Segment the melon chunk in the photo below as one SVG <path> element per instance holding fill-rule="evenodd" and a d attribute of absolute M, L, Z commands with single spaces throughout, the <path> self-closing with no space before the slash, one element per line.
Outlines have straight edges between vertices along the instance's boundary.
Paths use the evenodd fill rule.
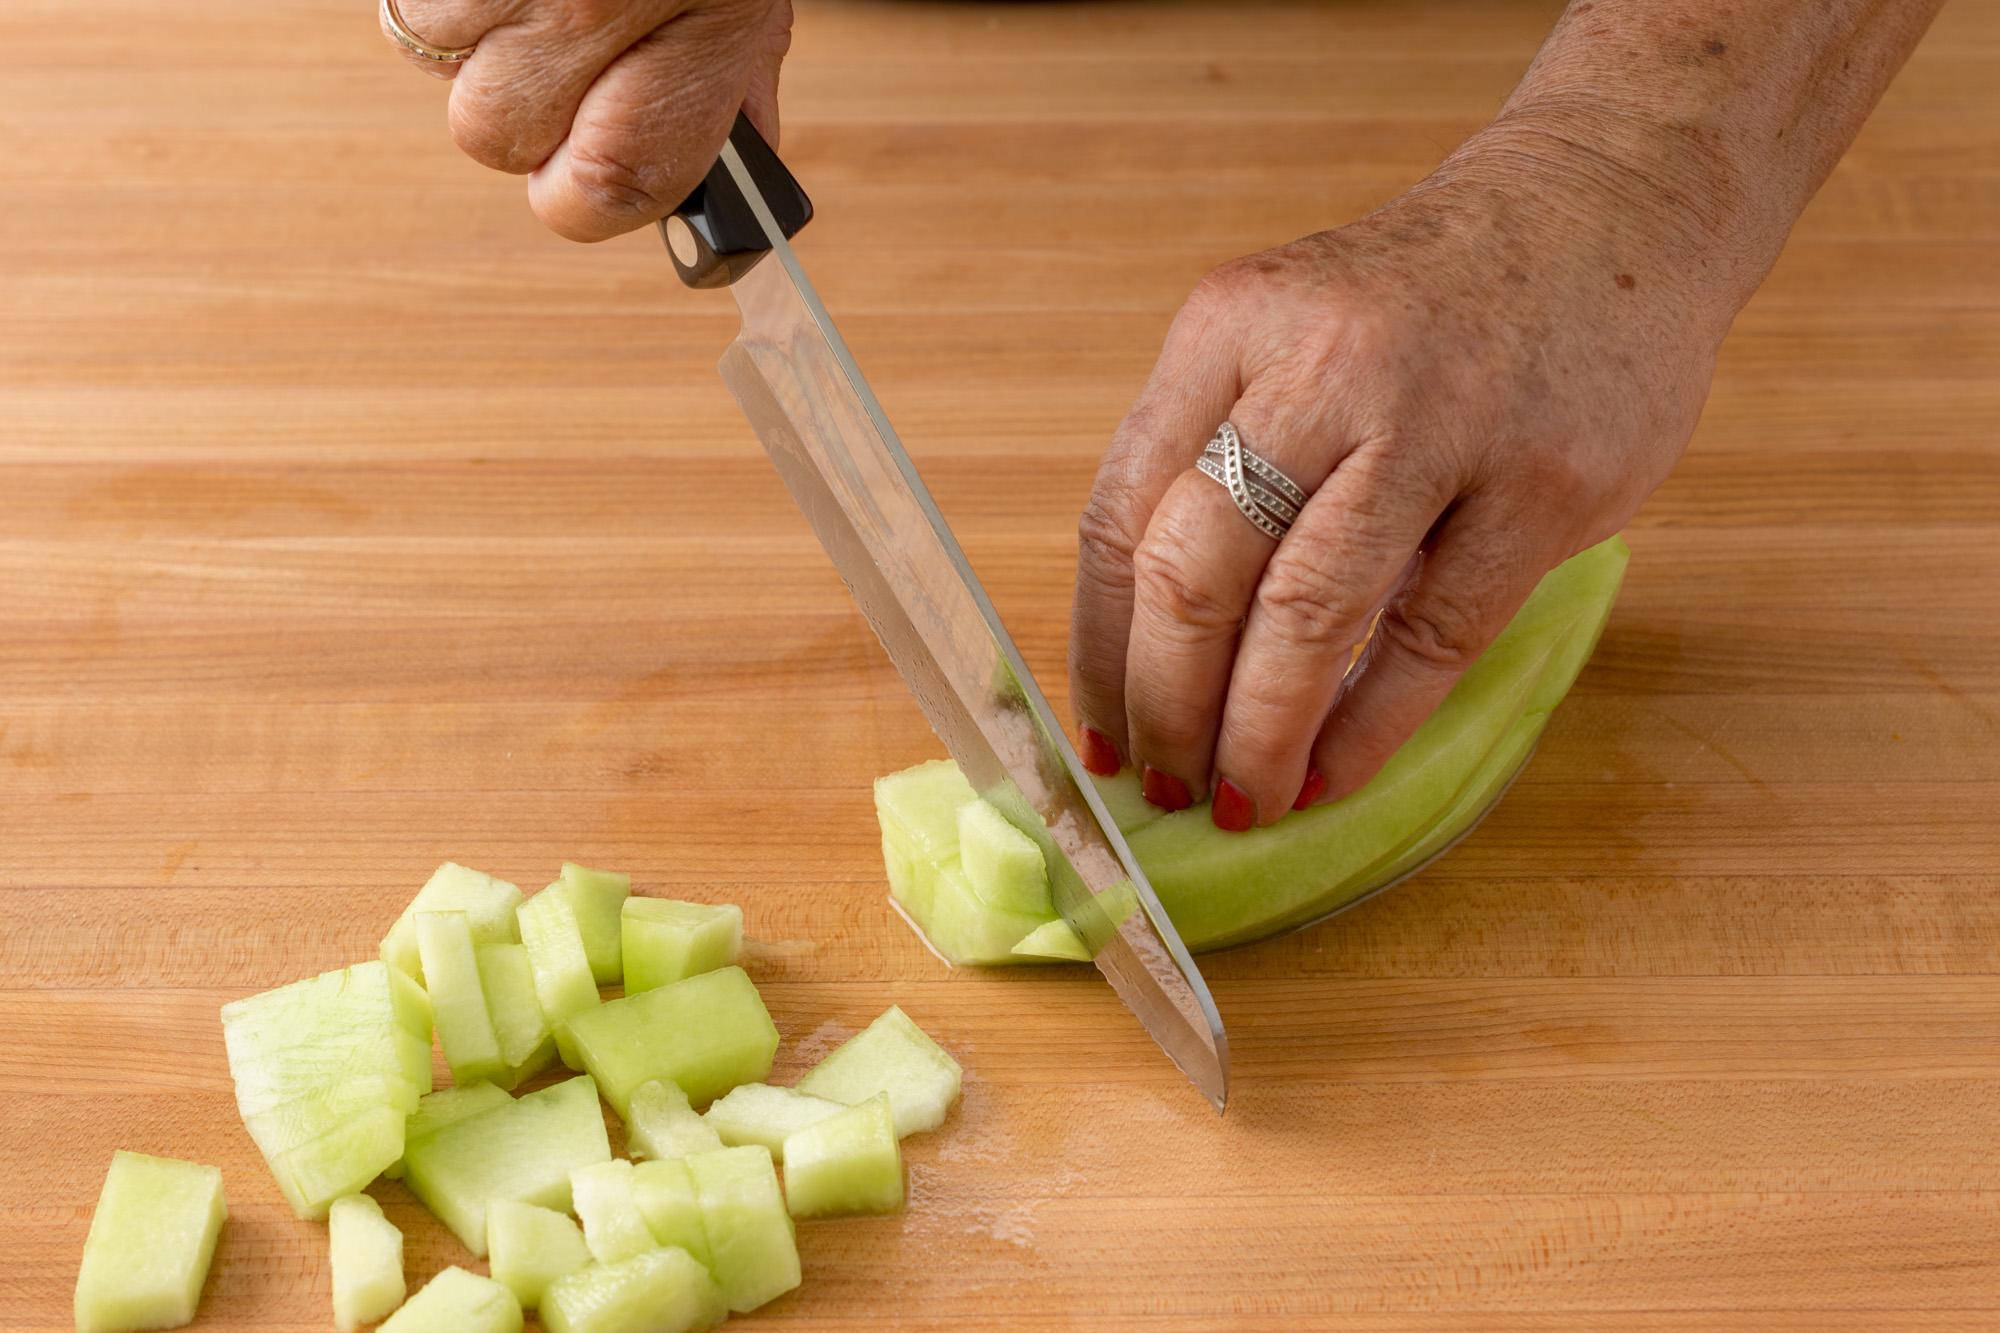
<path fill-rule="evenodd" d="M 622 981 L 621 908 L 630 893 L 630 877 L 624 874 L 588 868 L 566 861 L 561 868 L 559 881 L 579 923 L 595 981 L 599 985 L 617 985 Z"/>
<path fill-rule="evenodd" d="M 611 1265 L 595 1265 L 558 1280 L 548 1289 L 540 1315 L 549 1333 L 694 1333 L 720 1324 L 729 1314 L 723 1295 L 706 1268 L 684 1250 L 661 1248 Z"/>
<path fill-rule="evenodd" d="M 570 1173 L 577 1167 L 610 1159 L 609 1143 L 595 1084 L 585 1075 L 562 1082 L 449 1125 L 409 1145 L 406 1160 L 407 1183 L 413 1192 L 476 1256 L 484 1257 L 487 1238 L 486 1212 L 492 1202 L 505 1198 L 565 1211 L 571 1206 Z"/>
<path fill-rule="evenodd" d="M 752 1145 L 693 1155 L 683 1160 L 694 1182 L 712 1258 L 711 1269 L 733 1312 L 745 1313 L 800 1285 L 801 1274 L 792 1221 L 783 1200 L 770 1153 L 762 1147 Z"/>
<path fill-rule="evenodd" d="M 244 1118 L 245 1127 L 267 1160 L 325 1135 L 365 1112 L 389 1108 L 409 1114 L 421 1103 L 413 1085 L 397 1075 L 367 1075 L 321 1093 L 303 1097 Z"/>
<path fill-rule="evenodd" d="M 845 1105 L 793 1089 L 758 1083 L 740 1085 L 712 1104 L 702 1117 L 727 1146 L 758 1144 L 770 1150 L 775 1160 L 782 1162 L 786 1138 L 792 1133 L 845 1111 Z"/>
<path fill-rule="evenodd" d="M 964 874 L 978 899 L 991 909 L 1047 916 L 1054 911 L 1048 872 L 1042 848 L 995 807 L 977 799 L 960 807 L 957 818 L 959 853 Z"/>
<path fill-rule="evenodd" d="M 709 1267 L 713 1262 L 694 1178 L 683 1159 L 646 1161 L 635 1165 L 632 1178 L 633 1199 L 658 1246 L 683 1248 Z"/>
<path fill-rule="evenodd" d="M 797 1082 L 798 1090 L 847 1105 L 857 1105 L 881 1093 L 888 1093 L 898 1138 L 940 1126 L 961 1089 L 962 1067 L 898 1007 L 893 1006 L 861 1032 L 835 1050 Z"/>
<path fill-rule="evenodd" d="M 503 1084 L 508 1076 L 481 982 L 473 935 L 466 913 L 459 911 L 418 912 L 414 919 L 427 988 L 431 996 L 438 1039 L 455 1085 L 484 1080 Z"/>
<path fill-rule="evenodd" d="M 78 1333 L 110 1333 L 182 1327 L 194 1319 L 220 1230 L 227 1214 L 219 1168 L 120 1150 L 113 1155 L 90 1223 L 74 1293 L 74 1317 Z"/>
<path fill-rule="evenodd" d="M 903 1170 L 895 1123 L 886 1092 L 792 1133 L 784 1149 L 786 1199 L 794 1217 L 890 1212 L 902 1207 L 904 1196 Z"/>
<path fill-rule="evenodd" d="M 571 1174 L 573 1208 L 581 1222 L 589 1251 L 599 1263 L 609 1264 L 659 1247 L 633 1197 L 633 1163 L 620 1158 L 576 1168 Z"/>
<path fill-rule="evenodd" d="M 552 886 L 527 901 L 518 912 L 518 924 L 533 972 L 537 997 L 545 1017 L 555 1035 L 562 1060 L 572 1069 L 582 1068 L 566 1037 L 566 1022 L 577 1014 L 600 1005 L 600 998 L 581 928 L 569 895 Z"/>
<path fill-rule="evenodd" d="M 876 780 L 874 787 L 874 800 L 884 833 L 916 858 L 936 863 L 958 856 L 958 810 L 979 797 L 954 763 L 947 760 L 934 760 Z"/>
<path fill-rule="evenodd" d="M 443 1270 L 383 1324 L 377 1333 L 520 1333 L 525 1323 L 520 1303 L 506 1285 L 454 1266 Z"/>
<path fill-rule="evenodd" d="M 508 1094 L 491 1083 L 478 1082 L 459 1087 L 446 1088 L 429 1094 L 422 1098 L 408 1116 L 405 1127 L 405 1146 L 447 1125 L 512 1101 Z M 405 1165 L 400 1159 L 381 1174 L 392 1179 L 402 1179 Z"/>
<path fill-rule="evenodd" d="M 742 1083 L 760 1081 L 768 1074 L 779 1038 L 759 993 L 741 968 L 731 966 L 600 1005 L 571 1018 L 566 1026 L 573 1049 L 621 1118 L 629 1118 L 630 1095 L 641 1084 L 654 1079 L 671 1079 L 695 1102 L 705 1102 Z"/>
<path fill-rule="evenodd" d="M 742 912 L 736 905 L 714 905 L 632 896 L 624 901 L 621 926 L 625 992 L 628 996 L 735 963 L 742 945 Z"/>
<path fill-rule="evenodd" d="M 283 1194 L 299 1218 L 315 1220 L 325 1217 L 334 1199 L 362 1191 L 388 1166 L 403 1155 L 405 1114 L 394 1106 L 373 1109 L 351 1119 L 325 1135 L 269 1159 L 268 1164 Z"/>
<path fill-rule="evenodd" d="M 715 1129 L 693 1110 L 685 1093 L 672 1080 L 651 1080 L 639 1086 L 631 1097 L 626 1119 L 628 1155 L 636 1158 L 669 1159 L 724 1146 Z"/>
<path fill-rule="evenodd" d="M 482 944 L 475 947 L 479 977 L 502 1060 L 505 1066 L 504 1087 L 514 1088 L 555 1062 L 557 1053 L 554 1038 L 536 994 L 533 973 L 526 948 L 519 944 Z"/>
<path fill-rule="evenodd" d="M 490 1205 L 487 1216 L 489 1265 L 493 1278 L 507 1286 L 525 1308 L 538 1308 L 549 1283 L 592 1263 L 591 1256 L 579 1226 L 564 1213 L 514 1200 L 497 1200 Z"/>
<path fill-rule="evenodd" d="M 1012 946 L 1011 953 L 1026 958 L 1086 962 L 1091 961 L 1092 955 L 1080 936 L 1064 920 L 1056 919 L 1045 922 Z"/>
<path fill-rule="evenodd" d="M 491 943 L 516 942 L 519 938 L 515 917 L 523 897 L 516 886 L 493 876 L 452 863 L 441 865 L 399 917 L 381 943 L 381 956 L 389 965 L 422 982 L 424 978 L 414 919 L 418 912 L 453 910 L 466 913 L 475 941 Z"/>
<path fill-rule="evenodd" d="M 343 1333 L 351 1333 L 361 1325 L 380 1322 L 404 1301 L 403 1234 L 386 1218 L 378 1202 L 366 1194 L 354 1194 L 335 1199 L 328 1214 L 330 1268 L 335 1325 Z"/>

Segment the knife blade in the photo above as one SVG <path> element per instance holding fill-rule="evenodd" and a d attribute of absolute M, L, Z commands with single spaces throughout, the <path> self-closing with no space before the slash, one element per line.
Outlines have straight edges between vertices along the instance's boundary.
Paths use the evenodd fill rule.
<path fill-rule="evenodd" d="M 1229 1060 L 1226 1033 L 1207 985 L 1132 853 L 788 242 L 811 215 L 811 204 L 746 118 L 740 116 L 719 161 L 689 201 L 659 225 L 676 267 L 690 287 L 729 286 L 742 312 L 742 329 L 719 363 L 722 377 L 930 723 L 976 790 L 1001 796 L 1003 809 L 1023 802 L 1043 821 L 1056 908 L 1094 951 L 1096 965 L 1154 1040 L 1219 1111 L 1227 1104 Z M 1128 884 L 1140 909 L 1114 921 L 1099 898 Z"/>

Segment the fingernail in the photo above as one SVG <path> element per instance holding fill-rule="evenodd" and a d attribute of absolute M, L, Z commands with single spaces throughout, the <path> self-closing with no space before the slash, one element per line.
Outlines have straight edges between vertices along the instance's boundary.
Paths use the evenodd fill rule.
<path fill-rule="evenodd" d="M 1107 777 L 1117 775 L 1122 765 L 1122 761 L 1115 746 L 1108 737 L 1093 728 L 1086 726 L 1080 729 L 1081 758 L 1086 770 L 1098 776 Z"/>
<path fill-rule="evenodd" d="M 1249 797 L 1225 778 L 1219 785 L 1212 802 L 1211 813 L 1213 822 L 1217 828 L 1234 833 L 1246 832 L 1255 823 L 1255 808 Z"/>
<path fill-rule="evenodd" d="M 1298 796 L 1293 805 L 1294 811 L 1302 811 L 1308 808 L 1324 793 L 1327 784 L 1323 775 L 1316 770 L 1309 770 Z"/>
<path fill-rule="evenodd" d="M 1188 808 L 1192 802 L 1188 786 L 1183 780 L 1147 765 L 1142 772 L 1142 793 L 1147 801 L 1169 812 L 1179 811 Z"/>

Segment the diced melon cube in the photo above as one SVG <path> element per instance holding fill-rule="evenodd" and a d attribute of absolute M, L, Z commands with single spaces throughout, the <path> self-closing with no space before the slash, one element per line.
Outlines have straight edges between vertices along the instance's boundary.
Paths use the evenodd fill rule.
<path fill-rule="evenodd" d="M 936 868 L 934 873 L 931 917 L 924 924 L 926 936 L 937 950 L 956 964 L 981 964 L 1012 961 L 1012 949 L 1024 938 L 1046 922 L 1046 913 L 1011 911 L 982 902 L 961 867 L 956 863 Z"/>
<path fill-rule="evenodd" d="M 662 1248 L 610 1265 L 596 1265 L 553 1282 L 546 1295 L 540 1316 L 549 1333 L 696 1333 L 721 1323 L 729 1314 L 722 1293 L 707 1270 L 684 1250 Z"/>
<path fill-rule="evenodd" d="M 429 1090 L 431 1079 L 428 1021 L 421 1032 L 416 1031 L 404 988 L 391 986 L 389 970 L 378 961 L 324 974 L 229 1003 L 220 1010 L 226 1049 L 240 1113 L 246 1118 L 303 1098 L 324 1095 L 374 1076 L 397 1074 L 421 1093 Z"/>
<path fill-rule="evenodd" d="M 499 943 L 519 941 L 515 915 L 523 900 L 517 886 L 487 874 L 449 862 L 440 867 L 404 910 L 382 942 L 381 955 L 388 964 L 423 982 L 425 978 L 413 917 L 419 912 L 453 910 L 465 912 L 476 942 Z"/>
<path fill-rule="evenodd" d="M 760 1081 L 768 1074 L 779 1037 L 758 992 L 741 968 L 731 966 L 601 1005 L 570 1018 L 568 1030 L 573 1049 L 620 1117 L 628 1116 L 631 1093 L 642 1083 L 655 1079 L 673 1079 L 694 1102 L 705 1102 L 742 1083 Z"/>
<path fill-rule="evenodd" d="M 1066 921 L 1060 919 L 1047 922 L 1030 933 L 1013 946 L 1011 952 L 1024 957 L 1068 961 L 1090 962 L 1092 956 L 1080 937 Z"/>
<path fill-rule="evenodd" d="M 1053 909 L 1049 877 L 1042 847 L 986 801 L 972 801 L 960 807 L 957 816 L 961 866 L 978 898 L 992 908 L 1047 916 Z"/>
<path fill-rule="evenodd" d="M 424 1096 L 407 1118 L 405 1130 L 405 1146 L 459 1120 L 511 1103 L 513 1099 L 504 1091 L 490 1083 L 476 1082 L 460 1087 L 446 1088 Z M 399 1180 L 404 1174 L 404 1163 L 400 1160 L 382 1173 L 390 1178 Z"/>
<path fill-rule="evenodd" d="M 556 1060 L 556 1044 L 536 994 L 533 973 L 526 948 L 519 944 L 482 944 L 475 947 L 479 975 L 492 1027 L 498 1040 L 501 1059 L 506 1066 L 505 1086 L 512 1088 L 551 1065 Z"/>
<path fill-rule="evenodd" d="M 482 1080 L 504 1083 L 508 1073 L 484 994 L 469 919 L 462 911 L 426 911 L 417 913 L 414 920 L 439 1042 L 456 1085 Z"/>
<path fill-rule="evenodd" d="M 885 1093 L 793 1133 L 785 1145 L 785 1190 L 789 1211 L 796 1217 L 888 1212 L 901 1208 L 905 1194 L 899 1145 L 888 1097 Z"/>
<path fill-rule="evenodd" d="M 591 869 L 566 861 L 561 868 L 559 880 L 576 916 L 596 983 L 600 985 L 620 984 L 622 978 L 621 909 L 630 892 L 630 876 L 620 873 Z"/>
<path fill-rule="evenodd" d="M 699 1154 L 683 1159 L 695 1185 L 712 1260 L 711 1268 L 733 1312 L 747 1312 L 800 1285 L 801 1275 L 793 1224 L 783 1200 L 770 1153 L 761 1147 L 752 1145 Z"/>
<path fill-rule="evenodd" d="M 219 1168 L 120 1150 L 113 1155 L 89 1228 L 74 1292 L 74 1317 L 78 1333 L 112 1333 L 181 1327 L 193 1321 L 221 1227 L 227 1214 Z"/>
<path fill-rule="evenodd" d="M 736 962 L 742 944 L 742 912 L 736 905 L 713 905 L 643 897 L 626 898 L 622 912 L 622 945 L 626 995 L 632 995 Z"/>
<path fill-rule="evenodd" d="M 893 1006 L 866 1029 L 828 1055 L 798 1082 L 799 1091 L 855 1106 L 879 1093 L 888 1092 L 899 1138 L 940 1125 L 960 1092 L 962 1073 L 960 1065 L 897 1007 Z"/>
<path fill-rule="evenodd" d="M 521 1333 L 524 1323 L 521 1305 L 512 1292 L 501 1283 L 454 1266 L 442 1270 L 384 1324 L 377 1333 Z"/>
<path fill-rule="evenodd" d="M 620 1158 L 577 1168 L 571 1172 L 572 1206 L 581 1221 L 589 1251 L 598 1262 L 609 1264 L 659 1247 L 633 1198 L 633 1164 Z"/>
<path fill-rule="evenodd" d="M 692 1108 L 686 1093 L 670 1080 L 655 1080 L 640 1085 L 632 1094 L 626 1117 L 628 1155 L 637 1158 L 669 1159 L 724 1146 L 716 1131 Z"/>
<path fill-rule="evenodd" d="M 406 1292 L 403 1264 L 403 1235 L 384 1215 L 378 1202 L 364 1193 L 341 1197 L 333 1202 L 328 1214 L 330 1267 L 335 1325 L 343 1333 L 352 1333 L 358 1326 L 381 1321 L 403 1302 Z"/>
<path fill-rule="evenodd" d="M 929 922 L 932 910 L 932 898 L 935 869 L 929 863 L 911 855 L 901 841 L 885 833 L 880 841 L 892 897 L 919 923 Z"/>
<path fill-rule="evenodd" d="M 566 1022 L 575 1015 L 599 1005 L 600 998 L 579 922 L 568 894 L 557 892 L 554 884 L 527 901 L 518 912 L 519 926 L 533 971 L 537 996 L 546 1018 L 556 1036 L 561 1059 L 572 1069 L 582 1068 L 566 1038 Z"/>
<path fill-rule="evenodd" d="M 770 1150 L 775 1160 L 782 1162 L 785 1140 L 792 1133 L 847 1110 L 846 1105 L 788 1088 L 755 1083 L 739 1086 L 712 1104 L 702 1117 L 726 1145 L 760 1144 Z"/>
<path fill-rule="evenodd" d="M 478 1257 L 486 1253 L 486 1209 L 494 1200 L 511 1199 L 565 1211 L 571 1206 L 570 1173 L 576 1167 L 610 1159 L 609 1143 L 595 1082 L 588 1076 L 573 1078 L 444 1127 L 409 1145 L 406 1160 L 407 1182 L 414 1193 Z"/>
<path fill-rule="evenodd" d="M 247 1131 L 267 1160 L 320 1137 L 368 1111 L 390 1108 L 409 1114 L 420 1102 L 415 1088 L 398 1075 L 368 1075 L 324 1092 L 302 1097 L 244 1118 Z"/>
<path fill-rule="evenodd" d="M 959 855 L 957 812 L 964 805 L 977 799 L 977 794 L 953 762 L 939 759 L 875 780 L 874 797 L 879 820 L 885 834 L 897 837 L 909 857 L 938 864 L 953 860 Z"/>
<path fill-rule="evenodd" d="M 360 1192 L 403 1154 L 405 1115 L 396 1107 L 383 1107 L 357 1116 L 316 1139 L 267 1160 L 278 1186 L 298 1217 L 311 1221 L 325 1217 L 332 1202 L 343 1195 Z"/>
<path fill-rule="evenodd" d="M 713 1262 L 694 1179 L 683 1159 L 645 1161 L 635 1165 L 632 1178 L 633 1198 L 657 1245 L 683 1248 L 707 1266 Z"/>
<path fill-rule="evenodd" d="M 490 1206 L 487 1216 L 489 1265 L 493 1277 L 510 1288 L 525 1308 L 538 1308 L 549 1282 L 591 1264 L 591 1256 L 578 1225 L 564 1213 L 514 1200 L 497 1200 Z"/>

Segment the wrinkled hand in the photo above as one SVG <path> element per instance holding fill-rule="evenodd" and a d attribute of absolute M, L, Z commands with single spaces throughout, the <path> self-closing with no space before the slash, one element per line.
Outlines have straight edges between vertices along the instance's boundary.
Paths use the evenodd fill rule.
<path fill-rule="evenodd" d="M 1630 185 L 1559 165 L 1565 148 L 1522 135 L 1477 147 L 1396 203 L 1352 225 L 1221 266 L 1199 285 L 1171 327 L 1159 364 L 1111 443 L 1083 518 L 1070 662 L 1085 763 L 1101 773 L 1140 764 L 1148 799 L 1172 810 L 1213 794 L 1215 823 L 1237 831 L 1359 788 L 1417 728 L 1555 564 L 1617 531 L 1676 462 L 1698 419 L 1727 317 L 1694 294 L 1669 209 Z M 1281 543 L 1252 527 L 1219 484 L 1191 469 L 1223 419 L 1312 496 Z"/>
<path fill-rule="evenodd" d="M 398 9 L 411 30 L 433 46 L 477 48 L 461 65 L 441 65 L 410 56 L 424 70 L 453 80 L 449 109 L 451 130 L 462 151 L 491 168 L 529 176 L 530 207 L 550 228 L 571 240 L 599 241 L 654 222 L 680 203 L 712 165 L 740 108 L 768 140 L 777 141 L 777 76 L 790 41 L 791 0 L 399 0 Z"/>

